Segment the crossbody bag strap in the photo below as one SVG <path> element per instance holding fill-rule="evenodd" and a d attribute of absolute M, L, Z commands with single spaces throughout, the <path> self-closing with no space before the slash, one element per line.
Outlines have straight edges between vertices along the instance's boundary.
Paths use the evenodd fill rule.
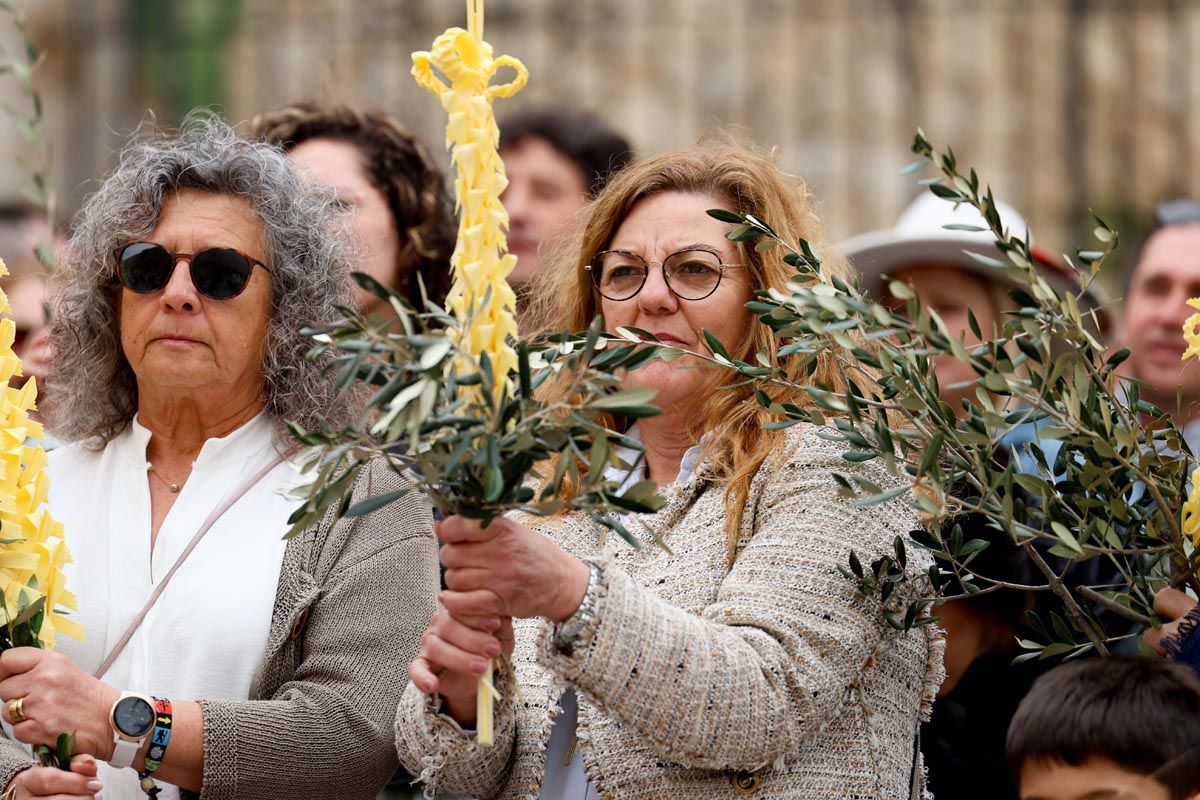
<path fill-rule="evenodd" d="M 169 583 L 171 579 L 213 525 L 254 486 L 271 471 L 285 460 L 287 454 L 279 455 L 266 466 L 241 485 L 213 511 L 201 526 L 167 573 L 158 583 L 143 607 L 133 619 L 121 637 L 93 674 L 97 679 L 105 674 L 127 645 Z"/>

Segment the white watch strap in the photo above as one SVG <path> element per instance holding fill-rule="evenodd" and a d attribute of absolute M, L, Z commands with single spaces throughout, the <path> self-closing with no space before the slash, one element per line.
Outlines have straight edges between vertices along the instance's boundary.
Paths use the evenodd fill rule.
<path fill-rule="evenodd" d="M 114 748 L 112 756 L 109 760 L 109 764 L 114 767 L 123 768 L 132 766 L 135 757 L 143 740 L 128 740 L 114 734 Z"/>

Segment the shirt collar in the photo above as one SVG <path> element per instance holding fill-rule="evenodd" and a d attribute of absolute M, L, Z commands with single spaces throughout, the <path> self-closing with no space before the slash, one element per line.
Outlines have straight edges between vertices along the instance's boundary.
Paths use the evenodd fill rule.
<path fill-rule="evenodd" d="M 205 441 L 198 456 L 193 464 L 193 470 L 213 469 L 235 461 L 248 459 L 274 444 L 274 426 L 267 412 L 263 411 L 241 426 L 223 437 L 211 438 Z M 128 428 L 116 441 L 122 455 L 139 466 L 147 465 L 146 451 L 152 434 L 135 415 Z"/>
<path fill-rule="evenodd" d="M 645 479 L 647 474 L 646 465 L 643 459 L 633 470 L 626 470 L 620 467 L 610 465 L 606 470 L 605 477 L 609 480 L 622 482 L 619 490 L 623 491 L 638 482 Z M 684 485 L 691 479 L 700 463 L 703 455 L 703 447 L 701 443 L 690 447 L 686 450 L 681 460 L 679 472 L 674 482 L 675 484 Z M 616 450 L 621 461 L 632 465 L 638 458 L 638 452 L 634 449 L 617 445 Z M 640 430 L 637 423 L 624 433 L 625 438 L 641 443 Z"/>

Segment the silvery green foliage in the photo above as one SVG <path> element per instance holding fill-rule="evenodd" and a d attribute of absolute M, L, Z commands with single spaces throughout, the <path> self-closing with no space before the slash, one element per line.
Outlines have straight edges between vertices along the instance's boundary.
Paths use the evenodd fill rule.
<path fill-rule="evenodd" d="M 1129 625 L 1153 626 L 1153 593 L 1167 585 L 1196 587 L 1196 554 L 1181 531 L 1180 512 L 1194 459 L 1169 414 L 1142 399 L 1138 383 L 1119 376 L 1117 368 L 1129 351 L 1107 352 L 1095 333 L 1097 321 L 1079 293 L 1059 293 L 1034 267 L 1027 232 L 1003 230 L 992 195 L 973 170 L 961 174 L 953 152 L 938 153 L 919 131 L 912 149 L 924 159 L 907 169 L 914 173 L 932 162 L 942 174 L 923 183 L 946 202 L 971 204 L 982 214 L 1005 260 L 978 253 L 967 255 L 1010 278 L 1014 305 L 996 339 L 986 339 L 972 314 L 968 324 L 983 343 L 968 346 L 903 284 L 892 281 L 889 291 L 906 305 L 901 314 L 822 270 L 819 256 L 805 241 L 786 242 L 756 216 L 710 211 L 715 218 L 736 224 L 728 238 L 760 248 L 784 247 L 797 275 L 785 290 L 761 290 L 748 307 L 778 337 L 780 360 L 760 354 L 755 364 L 736 361 L 710 337 L 711 357 L 760 385 L 759 402 L 779 416 L 779 427 L 808 422 L 823 427 L 822 436 L 845 444 L 846 471 L 832 477 L 858 505 L 872 505 L 906 494 L 926 523 L 912 538 L 933 552 L 937 563 L 921 581 L 906 578 L 904 542 L 897 540 L 894 554 L 866 565 L 853 553 L 843 571 L 866 594 L 882 600 L 889 623 L 900 629 L 922 623 L 922 613 L 938 598 L 996 591 L 1008 587 L 1054 597 L 1026 616 L 1035 639 L 1022 641 L 1025 659 L 1107 650 L 1114 640 L 1135 636 Z M 941 399 L 933 360 L 942 355 L 968 362 L 976 373 L 974 400 L 965 402 L 962 418 Z M 975 566 L 980 553 L 1007 540 L 1025 553 L 1039 578 L 1018 586 Z M 839 391 L 788 375 L 813 375 L 812 370 L 783 369 L 781 357 L 810 363 L 821 352 L 833 355 L 849 389 Z M 1039 439 L 1062 445 L 1053 459 L 1036 443 L 1025 451 L 1033 469 L 1019 472 L 1003 438 L 1017 425 L 1037 425 Z M 1117 244 L 1117 234 L 1096 216 L 1099 249 L 1079 251 L 1071 263 L 1085 287 Z M 879 460 L 904 486 L 887 490 L 854 474 L 854 463 Z M 954 519 L 969 512 L 987 520 L 987 535 L 968 535 Z M 808 393 L 816 408 L 776 402 L 780 388 Z M 1066 573 L 1081 564 L 1113 579 L 1090 583 L 1070 579 Z"/>
<path fill-rule="evenodd" d="M 619 459 L 618 446 L 641 454 L 640 444 L 595 422 L 602 413 L 633 419 L 659 414 L 651 389 L 622 390 L 617 372 L 634 369 L 659 356 L 655 349 L 603 333 L 598 319 L 585 333 L 559 335 L 535 346 L 523 343 L 518 346 L 519 371 L 492 402 L 496 377 L 486 354 L 477 360 L 457 349 L 448 333 L 459 323 L 431 303 L 421 314 L 406 307 L 399 294 L 358 272 L 354 276 L 365 289 L 389 301 L 398 316 L 394 320 L 368 321 L 348 307 L 338 323 L 305 331 L 314 338 L 313 356 L 333 351 L 337 385 L 345 391 L 364 386 L 370 393 L 367 416 L 356 426 L 344 429 L 305 430 L 293 424 L 292 434 L 307 447 L 302 456 L 312 480 L 300 493 L 306 500 L 290 519 L 293 535 L 317 520 L 336 502 L 342 515 L 364 515 L 401 497 L 405 491 L 375 495 L 351 505 L 349 489 L 369 458 L 384 457 L 415 484 L 442 514 L 458 514 L 486 522 L 512 509 L 542 516 L 579 509 L 635 546 L 639 545 L 621 523 L 619 514 L 657 511 L 663 502 L 648 479 L 620 491 L 620 484 L 606 478 L 606 467 L 635 467 Z M 538 389 L 548 380 L 565 381 L 567 400 L 548 403 L 538 399 Z M 566 480 L 575 488 L 568 499 L 557 496 Z"/>

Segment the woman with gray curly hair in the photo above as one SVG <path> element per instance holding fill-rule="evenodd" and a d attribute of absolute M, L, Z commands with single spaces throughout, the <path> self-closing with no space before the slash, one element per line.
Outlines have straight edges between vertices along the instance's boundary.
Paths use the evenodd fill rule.
<path fill-rule="evenodd" d="M 59 732 L 76 730 L 74 772 L 37 767 L 16 742 L 0 741 L 0 783 L 13 798 L 45 797 L 172 798 L 196 793 L 205 798 L 372 798 L 396 767 L 391 726 L 403 683 L 394 665 L 409 663 L 434 607 L 438 581 L 430 512 L 415 493 L 372 513 L 339 519 L 335 510 L 300 536 L 284 541 L 294 503 L 283 495 L 302 481 L 289 455 L 285 422 L 348 424 L 361 413 L 353 395 L 335 392 L 320 360 L 309 361 L 301 324 L 329 322 L 350 291 L 331 197 L 304 186 L 275 147 L 241 141 L 225 123 L 204 117 L 189 120 L 178 137 L 136 140 L 82 212 L 62 262 L 52 330 L 63 436 L 73 443 L 50 453 L 50 511 L 62 522 L 75 562 L 67 572 L 87 637 L 52 652 L 19 647 L 0 654 L 0 699 L 13 739 L 51 746 Z M 382 465 L 366 472 L 353 492 L 358 498 L 403 488 L 393 470 Z"/>

